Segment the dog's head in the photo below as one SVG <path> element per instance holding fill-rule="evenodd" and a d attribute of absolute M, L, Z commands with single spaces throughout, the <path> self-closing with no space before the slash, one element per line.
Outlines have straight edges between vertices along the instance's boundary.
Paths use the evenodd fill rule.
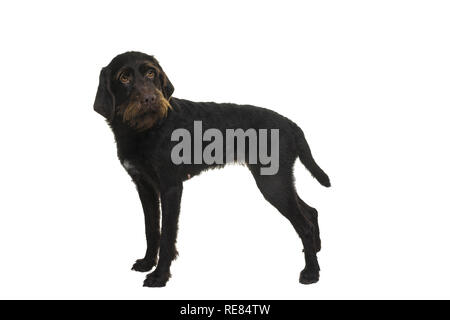
<path fill-rule="evenodd" d="M 94 104 L 94 110 L 101 114 L 111 122 L 116 119 L 125 123 L 131 127 L 139 131 L 151 128 L 157 121 L 165 117 L 170 107 L 170 99 L 174 88 L 156 59 L 152 56 L 137 52 L 128 52 L 123 54 L 116 56 L 107 67 L 103 68 L 100 74 L 100 80 Z"/>

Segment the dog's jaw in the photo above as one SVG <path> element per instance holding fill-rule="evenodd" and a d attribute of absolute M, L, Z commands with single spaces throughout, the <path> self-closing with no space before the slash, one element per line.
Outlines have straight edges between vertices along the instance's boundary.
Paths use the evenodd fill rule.
<path fill-rule="evenodd" d="M 138 131 L 143 131 L 152 128 L 159 120 L 164 119 L 167 115 L 168 111 L 172 108 L 169 101 L 165 98 L 158 89 L 158 102 L 156 111 L 148 107 L 149 106 L 145 107 L 135 99 L 131 100 L 129 104 L 125 106 L 120 106 L 118 114 L 120 115 L 124 123 L 128 124 L 129 126 Z"/>
<path fill-rule="evenodd" d="M 142 115 L 129 121 L 129 124 L 138 131 L 143 131 L 152 128 L 159 119 L 160 121 L 161 117 L 160 116 L 154 113 L 149 112 Z"/>

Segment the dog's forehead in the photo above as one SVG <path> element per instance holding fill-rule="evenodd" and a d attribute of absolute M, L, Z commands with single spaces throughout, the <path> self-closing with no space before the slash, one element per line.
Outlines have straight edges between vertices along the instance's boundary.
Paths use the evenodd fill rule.
<path fill-rule="evenodd" d="M 143 65 L 149 64 L 153 67 L 158 67 L 158 63 L 154 57 L 143 53 L 137 52 L 127 52 L 117 56 L 113 59 L 109 65 L 110 69 L 111 69 L 113 74 L 122 69 L 128 67 L 136 69 Z"/>

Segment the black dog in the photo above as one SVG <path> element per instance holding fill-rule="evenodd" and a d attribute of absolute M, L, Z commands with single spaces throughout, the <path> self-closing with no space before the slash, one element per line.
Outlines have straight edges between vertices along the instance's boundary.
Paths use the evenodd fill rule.
<path fill-rule="evenodd" d="M 256 164 L 249 161 L 250 147 L 245 145 L 245 159 L 232 159 L 245 162 L 250 170 L 263 196 L 289 220 L 303 242 L 306 266 L 300 275 L 300 283 L 307 284 L 317 282 L 319 278 L 319 266 L 316 255 L 321 246 L 317 216 L 317 211 L 303 202 L 297 194 L 293 180 L 293 162 L 298 158 L 318 181 L 326 187 L 330 186 L 329 178 L 315 162 L 303 133 L 297 125 L 288 119 L 270 110 L 247 105 L 204 103 L 193 102 L 172 97 L 174 88 L 161 67 L 154 57 L 138 52 L 127 52 L 114 58 L 108 66 L 102 69 L 94 109 L 106 118 L 113 131 L 117 145 L 118 157 L 136 185 L 144 211 L 147 243 L 147 250 L 144 258 L 136 261 L 132 269 L 143 272 L 150 271 L 156 264 L 156 269 L 147 276 L 143 286 L 156 287 L 165 286 L 170 276 L 170 266 L 177 253 L 175 246 L 180 205 L 184 181 L 206 169 L 223 166 L 225 162 L 220 162 L 209 164 L 204 161 L 188 161 L 176 165 L 171 157 L 172 150 L 178 142 L 172 140 L 174 130 L 181 128 L 194 135 L 195 121 L 201 121 L 204 129 L 214 128 L 225 135 L 227 129 L 279 129 L 279 168 L 275 174 L 263 175 L 260 170 L 264 165 L 258 160 Z M 162 228 L 160 229 L 160 200 L 162 209 Z M 231 151 L 224 146 L 225 153 Z M 271 147 L 277 146 L 272 142 Z"/>

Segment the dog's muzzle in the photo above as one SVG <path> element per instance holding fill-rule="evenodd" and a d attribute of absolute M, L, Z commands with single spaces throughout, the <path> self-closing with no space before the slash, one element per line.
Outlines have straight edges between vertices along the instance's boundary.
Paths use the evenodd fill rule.
<path fill-rule="evenodd" d="M 140 101 L 141 105 L 142 106 L 144 110 L 148 110 L 152 112 L 157 112 L 160 108 L 160 104 L 156 95 L 157 94 L 147 94 L 149 95 L 144 95 Z"/>

